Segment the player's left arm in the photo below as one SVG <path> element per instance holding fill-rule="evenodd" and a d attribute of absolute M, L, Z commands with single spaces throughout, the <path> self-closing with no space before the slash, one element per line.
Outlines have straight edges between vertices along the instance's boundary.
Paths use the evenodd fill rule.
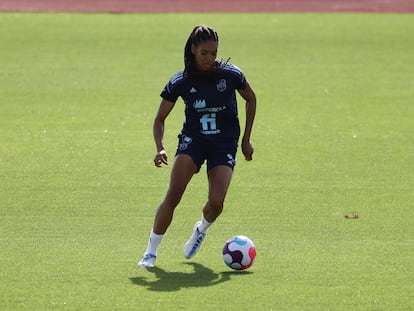
<path fill-rule="evenodd" d="M 254 150 L 254 148 L 250 140 L 251 138 L 251 134 L 256 112 L 256 95 L 251 87 L 247 81 L 246 84 L 246 88 L 238 90 L 239 93 L 246 102 L 246 116 L 245 127 L 243 136 L 242 141 L 242 151 L 247 161 L 251 161 Z"/>

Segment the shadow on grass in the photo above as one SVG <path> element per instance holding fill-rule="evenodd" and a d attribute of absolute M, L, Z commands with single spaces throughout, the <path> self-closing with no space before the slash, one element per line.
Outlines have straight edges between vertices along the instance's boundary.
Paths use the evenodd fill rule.
<path fill-rule="evenodd" d="M 253 272 L 245 271 L 230 271 L 218 273 L 215 273 L 210 269 L 198 263 L 186 263 L 184 264 L 193 266 L 194 272 L 189 273 L 181 272 L 169 272 L 157 267 L 147 269 L 148 273 L 153 273 L 157 279 L 155 280 L 149 280 L 145 277 L 136 277 L 130 278 L 131 282 L 136 285 L 148 287 L 148 290 L 153 291 L 177 291 L 182 288 L 199 287 L 207 287 L 220 284 L 229 280 L 232 275 L 245 275 L 250 274 Z"/>

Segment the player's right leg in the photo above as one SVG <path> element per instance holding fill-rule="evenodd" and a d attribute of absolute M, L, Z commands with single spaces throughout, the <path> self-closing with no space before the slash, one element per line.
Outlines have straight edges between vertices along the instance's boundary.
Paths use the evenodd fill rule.
<path fill-rule="evenodd" d="M 154 267 L 158 248 L 173 218 L 174 211 L 179 203 L 186 188 L 192 177 L 198 170 L 198 168 L 190 156 L 186 154 L 180 154 L 175 157 L 170 179 L 170 184 L 166 195 L 163 201 L 158 208 L 155 217 L 153 226 L 147 248 L 141 260 L 138 264 L 139 266 L 148 267 Z"/>
<path fill-rule="evenodd" d="M 191 157 L 186 154 L 179 154 L 175 158 L 171 174 L 170 183 L 167 193 L 163 201 L 158 208 L 156 214 L 154 222 L 153 231 L 158 234 L 164 234 L 172 221 L 174 211 L 179 203 L 186 188 L 192 177 L 196 172 L 197 168 Z"/>

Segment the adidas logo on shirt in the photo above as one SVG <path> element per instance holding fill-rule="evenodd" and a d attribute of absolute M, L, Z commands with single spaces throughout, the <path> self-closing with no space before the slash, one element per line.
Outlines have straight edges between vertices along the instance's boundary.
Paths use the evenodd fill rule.
<path fill-rule="evenodd" d="M 190 93 L 197 93 L 197 91 L 193 86 L 190 90 Z"/>

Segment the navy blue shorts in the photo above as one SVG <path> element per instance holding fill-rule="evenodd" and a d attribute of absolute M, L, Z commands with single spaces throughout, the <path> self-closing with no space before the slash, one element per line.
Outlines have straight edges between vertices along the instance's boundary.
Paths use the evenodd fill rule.
<path fill-rule="evenodd" d="M 207 161 L 207 171 L 217 166 L 223 165 L 234 169 L 236 162 L 237 143 L 217 142 L 212 142 L 195 139 L 184 134 L 178 136 L 179 140 L 176 155 L 183 154 L 189 155 L 193 160 L 197 167 L 197 173 L 205 161 Z"/>

